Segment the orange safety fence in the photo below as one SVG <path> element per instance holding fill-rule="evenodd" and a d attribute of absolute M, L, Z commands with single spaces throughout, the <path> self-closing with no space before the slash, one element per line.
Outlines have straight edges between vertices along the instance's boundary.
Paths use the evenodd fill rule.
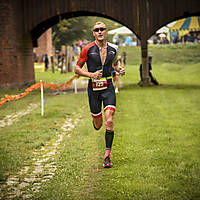
<path fill-rule="evenodd" d="M 27 95 L 34 90 L 35 90 L 41 87 L 41 83 L 38 83 L 34 84 L 25 90 L 25 92 L 15 95 L 7 95 L 6 93 L 5 97 L 0 99 L 1 100 L 0 102 L 0 106 L 2 106 L 5 102 L 10 101 L 12 101 L 20 99 Z M 81 76 L 77 75 L 74 75 L 70 80 L 63 84 L 58 85 L 56 84 L 51 84 L 43 82 L 42 83 L 44 88 L 50 88 L 53 92 L 56 89 L 60 90 L 64 90 L 69 86 L 71 85 L 74 79 L 77 79 Z"/>

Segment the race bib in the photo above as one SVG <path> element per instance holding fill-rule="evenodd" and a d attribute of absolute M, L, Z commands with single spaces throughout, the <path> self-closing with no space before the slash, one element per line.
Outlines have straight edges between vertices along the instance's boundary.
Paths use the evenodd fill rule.
<path fill-rule="evenodd" d="M 96 79 L 92 79 L 92 83 L 93 91 L 95 91 L 107 89 L 107 79 L 102 79 L 98 80 Z"/>

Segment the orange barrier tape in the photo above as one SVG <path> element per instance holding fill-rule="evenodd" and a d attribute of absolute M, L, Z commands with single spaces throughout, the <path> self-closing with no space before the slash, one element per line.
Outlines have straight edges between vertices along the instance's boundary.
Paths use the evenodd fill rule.
<path fill-rule="evenodd" d="M 26 89 L 24 93 L 21 93 L 17 95 L 8 95 L 6 94 L 4 98 L 1 98 L 0 105 L 0 106 L 4 104 L 4 103 L 8 101 L 12 101 L 17 100 L 22 98 L 34 90 L 35 90 L 41 87 L 40 84 L 41 83 L 36 83 L 38 84 L 33 84 L 33 85 Z M 63 84 L 59 85 L 55 84 L 51 84 L 43 82 L 43 87 L 46 88 L 51 88 L 52 92 L 53 91 L 56 89 L 60 90 L 64 90 L 69 86 L 71 85 L 74 79 L 77 79 L 81 76 L 77 75 L 74 75 L 70 80 Z"/>

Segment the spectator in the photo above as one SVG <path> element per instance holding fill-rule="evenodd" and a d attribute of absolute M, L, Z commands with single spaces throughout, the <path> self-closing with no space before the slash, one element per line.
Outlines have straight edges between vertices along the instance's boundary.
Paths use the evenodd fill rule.
<path fill-rule="evenodd" d="M 45 65 L 45 71 L 47 71 L 48 70 L 49 58 L 47 54 L 45 53 L 43 56 L 43 61 Z"/>
<path fill-rule="evenodd" d="M 125 51 L 123 51 L 122 54 L 122 62 L 125 67 L 126 64 L 126 57 L 127 55 Z"/>

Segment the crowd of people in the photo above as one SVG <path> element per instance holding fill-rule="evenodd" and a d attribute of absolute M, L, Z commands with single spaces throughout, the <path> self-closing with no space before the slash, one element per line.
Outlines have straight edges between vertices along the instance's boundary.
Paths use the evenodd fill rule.
<path fill-rule="evenodd" d="M 178 31 L 174 32 L 171 32 L 168 38 L 167 36 L 168 35 L 164 33 L 153 35 L 150 40 L 148 40 L 150 44 L 169 44 L 186 43 L 200 43 L 200 32 L 191 32 L 181 37 L 179 37 L 179 35 Z"/>
<path fill-rule="evenodd" d="M 122 36 L 117 33 L 115 33 L 112 38 L 112 42 L 117 45 L 120 46 L 137 46 L 138 44 L 138 40 L 134 34 Z"/>

